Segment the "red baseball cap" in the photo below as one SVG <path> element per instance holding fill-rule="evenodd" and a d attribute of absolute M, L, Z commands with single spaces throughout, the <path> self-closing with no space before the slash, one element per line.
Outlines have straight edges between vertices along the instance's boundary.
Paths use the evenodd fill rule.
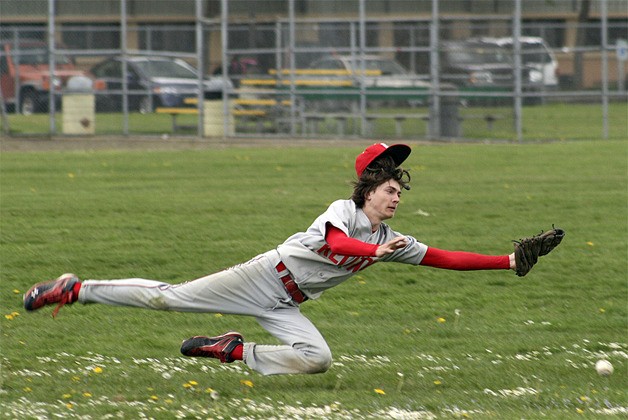
<path fill-rule="evenodd" d="M 363 172 L 373 161 L 382 156 L 391 156 L 398 167 L 411 153 L 411 148 L 404 144 L 396 144 L 389 146 L 384 143 L 377 143 L 368 147 L 356 158 L 355 167 L 357 175 L 359 178 Z"/>

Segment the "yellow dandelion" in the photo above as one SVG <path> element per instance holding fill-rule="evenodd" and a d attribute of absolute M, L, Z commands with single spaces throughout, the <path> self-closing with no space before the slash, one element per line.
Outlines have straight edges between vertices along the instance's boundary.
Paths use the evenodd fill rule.
<path fill-rule="evenodd" d="M 172 404 L 173 402 L 173 400 L 169 398 L 163 401 L 167 404 Z"/>
<path fill-rule="evenodd" d="M 193 387 L 191 384 L 187 383 L 183 384 L 183 387 L 187 389 L 189 389 Z"/>
<path fill-rule="evenodd" d="M 72 381 L 77 382 L 81 380 L 82 379 L 78 376 L 73 376 L 72 379 Z"/>
<path fill-rule="evenodd" d="M 21 291 L 17 289 L 13 289 L 12 293 L 13 292 L 15 294 L 21 294 Z"/>
<path fill-rule="evenodd" d="M 93 370 L 94 373 L 99 374 L 103 372 L 103 371 L 102 367 L 95 367 Z"/>
<path fill-rule="evenodd" d="M 198 382 L 193 380 L 190 380 L 188 383 L 192 386 L 197 386 L 198 384 Z"/>
<path fill-rule="evenodd" d="M 592 247 L 596 245 L 592 242 L 590 241 L 589 241 L 586 242 L 587 245 Z"/>
<path fill-rule="evenodd" d="M 254 385 L 252 381 L 243 379 L 244 380 L 240 380 L 240 384 L 248 387 L 252 388 Z"/>
<path fill-rule="evenodd" d="M 599 308 L 599 312 L 601 313 L 605 313 L 606 310 L 603 308 Z"/>
<path fill-rule="evenodd" d="M 4 317 L 8 320 L 13 320 L 14 318 L 14 316 L 10 314 L 5 314 Z"/>
<path fill-rule="evenodd" d="M 209 387 L 205 389 L 205 393 L 210 393 L 214 392 L 214 389 L 213 389 Z"/>
<path fill-rule="evenodd" d="M 16 317 L 20 315 L 19 312 L 18 312 L 15 311 L 10 314 L 15 317 Z"/>
<path fill-rule="evenodd" d="M 433 381 L 434 385 L 438 386 L 442 384 L 443 383 L 439 380 L 435 380 Z"/>
<path fill-rule="evenodd" d="M 84 392 L 83 395 L 85 398 L 91 398 L 92 396 L 93 395 L 89 392 Z"/>
<path fill-rule="evenodd" d="M 75 174 L 73 173 L 68 173 L 68 177 L 71 179 L 75 178 Z"/>
<path fill-rule="evenodd" d="M 446 321 L 446 319 L 442 317 L 438 317 L 440 318 L 437 318 L 437 322 L 440 323 L 445 323 Z"/>
<path fill-rule="evenodd" d="M 159 399 L 158 396 L 154 395 L 151 395 L 150 398 L 151 400 L 156 401 Z"/>
<path fill-rule="evenodd" d="M 376 389 L 375 387 L 374 392 L 381 395 L 385 395 L 386 394 L 384 390 L 377 388 Z"/>
<path fill-rule="evenodd" d="M 217 314 L 214 314 L 214 317 L 218 318 L 223 317 L 223 314 L 219 313 L 215 313 Z"/>
<path fill-rule="evenodd" d="M 24 386 L 23 391 L 28 393 L 33 391 L 32 390 L 30 387 L 25 387 Z"/>
<path fill-rule="evenodd" d="M 580 400 L 584 402 L 588 401 L 588 397 L 584 396 L 582 396 L 581 395 Z"/>
<path fill-rule="evenodd" d="M 62 398 L 65 399 L 70 399 L 72 396 L 72 394 L 66 393 L 67 394 L 63 394 Z"/>
<path fill-rule="evenodd" d="M 66 408 L 71 409 L 73 409 L 73 404 L 71 403 L 67 403 L 66 406 Z"/>
<path fill-rule="evenodd" d="M 584 412 L 584 410 L 580 408 L 577 408 L 576 411 L 578 414 L 583 414 Z"/>

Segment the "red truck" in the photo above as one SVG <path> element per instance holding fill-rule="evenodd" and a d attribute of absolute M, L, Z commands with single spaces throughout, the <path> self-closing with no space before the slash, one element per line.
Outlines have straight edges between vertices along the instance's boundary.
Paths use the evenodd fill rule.
<path fill-rule="evenodd" d="M 77 69 L 73 61 L 70 57 L 60 54 L 55 57 L 55 65 L 54 74 L 51 81 L 50 74 L 48 45 L 45 41 L 21 39 L 17 42 L 11 41 L 0 41 L 0 86 L 3 99 L 7 108 L 16 110 L 22 114 L 29 115 L 35 112 L 42 112 L 48 109 L 51 88 L 56 92 L 60 92 L 72 76 L 86 76 L 85 72 Z M 60 95 L 55 95 L 56 107 L 60 107 Z"/>

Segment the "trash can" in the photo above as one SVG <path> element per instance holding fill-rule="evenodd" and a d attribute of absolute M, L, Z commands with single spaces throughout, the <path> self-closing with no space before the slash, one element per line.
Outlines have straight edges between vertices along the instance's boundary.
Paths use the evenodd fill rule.
<path fill-rule="evenodd" d="M 205 100 L 203 105 L 204 107 L 204 137 L 222 137 L 234 134 L 234 128 L 233 105 L 230 101 L 228 104 L 227 115 L 225 115 L 224 104 L 222 99 L 216 100 Z M 227 132 L 225 132 L 224 122 L 226 117 L 227 121 Z"/>
<path fill-rule="evenodd" d="M 448 96 L 440 96 L 440 106 L 439 131 L 432 129 L 431 132 L 434 136 L 442 138 L 458 138 L 462 136 L 461 127 L 461 122 L 459 112 L 459 96 L 457 93 L 457 89 L 452 85 L 441 85 L 441 92 L 447 92 Z M 436 111 L 432 106 L 431 112 L 432 116 Z"/>
<path fill-rule="evenodd" d="M 95 134 L 95 99 L 92 80 L 84 76 L 76 76 L 69 79 L 68 83 L 62 97 L 62 130 L 63 134 L 74 135 L 91 135 Z"/>

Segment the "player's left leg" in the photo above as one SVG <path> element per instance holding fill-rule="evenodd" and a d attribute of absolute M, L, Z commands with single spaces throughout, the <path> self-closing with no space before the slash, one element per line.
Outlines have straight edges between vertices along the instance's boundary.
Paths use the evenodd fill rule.
<path fill-rule="evenodd" d="M 332 361 L 332 353 L 325 339 L 312 322 L 300 312 L 299 308 L 291 303 L 287 303 L 256 318 L 259 324 L 280 341 L 284 345 L 264 345 L 253 343 L 244 343 L 244 360 L 249 367 L 264 375 L 302 373 L 312 374 L 325 372 L 330 368 Z"/>
<path fill-rule="evenodd" d="M 224 363 L 229 363 L 235 360 L 243 360 L 250 368 L 264 375 L 285 374 L 306 374 L 321 373 L 327 371 L 331 365 L 332 357 L 331 352 L 325 340 L 316 327 L 300 311 L 294 303 L 284 301 L 275 308 L 256 318 L 263 327 L 282 342 L 282 345 L 263 345 L 251 342 L 244 342 L 240 333 L 232 332 L 215 337 L 207 337 L 197 336 L 184 341 L 181 347 L 181 352 L 185 355 L 193 357 L 207 357 L 219 359 Z"/>

